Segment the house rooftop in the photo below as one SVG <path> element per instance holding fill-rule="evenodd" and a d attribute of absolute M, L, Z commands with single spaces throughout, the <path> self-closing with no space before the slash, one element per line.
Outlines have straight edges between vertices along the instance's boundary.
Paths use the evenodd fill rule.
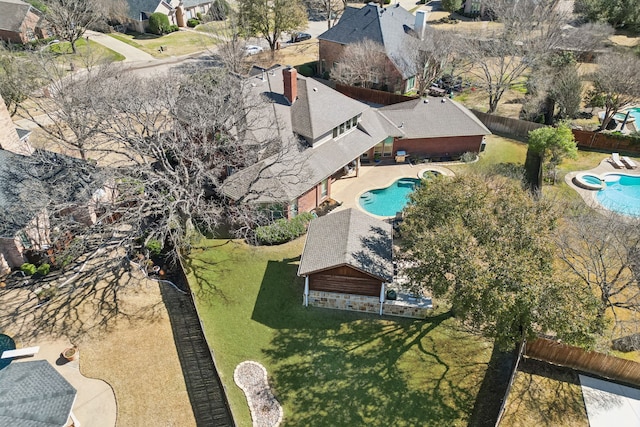
<path fill-rule="evenodd" d="M 393 269 L 392 228 L 391 224 L 368 215 L 356 209 L 349 209 L 340 211 L 315 219 L 310 223 L 298 271 L 299 277 L 345 265 L 385 281 L 389 282 L 393 280 Z"/>
<path fill-rule="evenodd" d="M 0 371 L 0 425 L 7 426 L 36 427 L 61 427 L 66 425 L 76 397 L 76 389 L 70 384 L 45 360 L 13 363 Z"/>
<path fill-rule="evenodd" d="M 467 136 L 487 135 L 491 133 L 476 116 L 460 104 L 447 98 L 426 97 L 428 98 L 412 100 L 379 108 L 378 112 L 387 120 L 399 129 L 402 133 L 404 138 L 425 138 Z"/>
<path fill-rule="evenodd" d="M 260 203 L 285 202 L 293 200 L 355 159 L 388 136 L 379 116 L 367 105 L 347 97 L 314 79 L 297 75 L 297 97 L 292 106 L 284 96 L 283 66 L 257 73 L 248 80 L 254 91 L 271 101 L 272 113 L 269 117 L 259 117 L 254 120 L 263 120 L 265 124 L 252 132 L 254 139 L 265 141 L 272 137 L 276 127 L 280 133 L 282 143 L 275 154 L 228 177 L 223 186 L 223 192 L 228 198 Z M 331 135 L 333 129 L 353 117 L 359 117 L 357 127 L 336 138 Z M 269 110 L 259 110 L 264 114 Z"/>
<path fill-rule="evenodd" d="M 20 27 L 23 22 L 28 11 L 33 8 L 30 4 L 20 0 L 0 0 L 0 30 L 15 32 L 20 32 Z"/>
<path fill-rule="evenodd" d="M 362 41 L 368 39 L 383 46 L 386 54 L 406 79 L 416 74 L 415 66 L 412 60 L 414 44 L 410 42 L 415 38 L 414 30 L 415 16 L 397 4 L 382 9 L 377 3 L 370 3 L 361 8 L 347 7 L 338 23 L 330 29 L 318 36 L 318 40 L 324 40 L 346 45 Z"/>
<path fill-rule="evenodd" d="M 13 237 L 17 231 L 22 229 L 44 208 L 53 200 L 59 203 L 67 203 L 72 204 L 88 201 L 92 196 L 94 191 L 103 186 L 106 179 L 102 174 L 99 169 L 84 161 L 59 154 L 38 149 L 32 156 L 24 156 L 0 149 L 0 237 Z"/>

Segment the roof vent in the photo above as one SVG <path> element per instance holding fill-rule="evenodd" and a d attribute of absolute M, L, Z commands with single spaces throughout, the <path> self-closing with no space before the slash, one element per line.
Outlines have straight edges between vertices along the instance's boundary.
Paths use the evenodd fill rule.
<path fill-rule="evenodd" d="M 316 92 L 318 91 L 317 87 L 313 87 L 313 91 Z"/>
<path fill-rule="evenodd" d="M 445 103 L 446 101 L 445 97 L 444 99 L 443 97 L 441 100 L 441 103 Z"/>
<path fill-rule="evenodd" d="M 429 102 L 429 100 L 425 98 L 423 101 L 423 103 L 428 104 Z"/>

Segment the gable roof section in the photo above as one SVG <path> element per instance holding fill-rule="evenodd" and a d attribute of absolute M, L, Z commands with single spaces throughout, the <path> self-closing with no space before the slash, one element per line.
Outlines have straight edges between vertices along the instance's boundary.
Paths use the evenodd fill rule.
<path fill-rule="evenodd" d="M 128 16 L 132 19 L 140 21 L 147 19 L 151 14 L 155 12 L 159 5 L 164 0 L 127 0 L 128 8 Z"/>
<path fill-rule="evenodd" d="M 15 32 L 20 32 L 20 27 L 24 20 L 28 12 L 32 7 L 31 5 L 20 0 L 0 0 L 0 30 Z"/>
<path fill-rule="evenodd" d="M 399 127 L 405 138 L 427 138 L 487 135 L 491 133 L 474 114 L 460 104 L 450 99 L 442 98 L 426 97 L 428 98 L 412 100 L 379 108 L 378 112 L 393 125 Z"/>
<path fill-rule="evenodd" d="M 56 203 L 69 204 L 85 203 L 92 197 L 93 193 L 104 185 L 105 178 L 99 169 L 81 160 L 46 151 L 37 151 L 31 156 L 24 156 L 0 149 L 0 237 L 13 237 L 18 231 L 22 229 L 43 209 L 54 199 Z"/>
<path fill-rule="evenodd" d="M 76 396 L 76 389 L 70 384 L 45 360 L 14 363 L 0 371 L 0 425 L 7 426 L 36 427 L 60 427 L 66 425 Z"/>
<path fill-rule="evenodd" d="M 381 8 L 377 3 L 370 3 L 360 9 L 351 7 L 347 7 L 344 14 L 336 25 L 319 36 L 317 38 L 346 45 L 369 39 L 383 46 L 386 54 L 406 79 L 416 74 L 415 66 L 410 59 L 413 56 L 411 50 L 414 44 L 410 42 L 413 37 L 415 18 L 411 13 L 398 5 Z"/>
<path fill-rule="evenodd" d="M 298 271 L 298 276 L 304 276 L 340 266 L 345 265 L 385 281 L 390 282 L 393 278 L 392 226 L 384 221 L 375 218 L 356 209 L 348 209 L 340 211 L 315 219 L 310 223 Z"/>

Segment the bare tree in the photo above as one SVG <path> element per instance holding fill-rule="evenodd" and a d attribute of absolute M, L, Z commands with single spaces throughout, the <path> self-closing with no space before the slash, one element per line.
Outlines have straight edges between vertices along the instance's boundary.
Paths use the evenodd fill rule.
<path fill-rule="evenodd" d="M 489 112 L 494 114 L 504 93 L 515 85 L 521 83 L 531 66 L 542 61 L 560 42 L 562 26 L 567 22 L 567 17 L 555 10 L 555 1 L 549 0 L 538 1 L 534 0 L 515 1 L 511 0 L 488 0 L 485 5 L 502 25 L 499 30 L 487 30 L 480 33 L 469 33 L 465 35 L 466 42 L 465 54 L 473 66 L 470 72 L 480 82 L 480 86 L 489 96 Z"/>
<path fill-rule="evenodd" d="M 565 264 L 569 273 L 591 292 L 598 296 L 600 303 L 598 310 L 600 317 L 604 317 L 607 312 L 613 315 L 617 327 L 627 331 L 629 326 L 626 322 L 630 317 L 622 312 L 632 312 L 633 316 L 637 316 L 640 306 L 640 236 L 637 220 L 623 219 L 611 214 L 605 215 L 594 214 L 591 210 L 578 209 L 577 213 L 568 218 L 559 230 L 558 245 L 560 258 Z M 632 323 L 634 332 L 637 332 L 637 318 Z"/>
<path fill-rule="evenodd" d="M 375 84 L 385 85 L 385 77 L 389 75 L 392 67 L 386 56 L 383 46 L 369 39 L 347 45 L 341 55 L 338 63 L 331 72 L 332 79 L 347 85 L 359 85 L 370 88 Z"/>
<path fill-rule="evenodd" d="M 637 72 L 640 68 L 640 60 L 632 54 L 609 54 L 598 57 L 598 68 L 592 76 L 594 89 L 590 94 L 590 99 L 598 98 L 602 101 L 601 106 L 604 107 L 604 116 L 601 125 L 601 129 L 606 129 L 614 115 L 625 107 L 637 101 L 640 97 L 640 73 Z"/>
<path fill-rule="evenodd" d="M 327 22 L 328 30 L 337 23 L 347 6 L 347 0 L 305 0 L 304 2 L 308 9 L 319 11 Z"/>
<path fill-rule="evenodd" d="M 460 55 L 462 41 L 459 34 L 449 31 L 435 31 L 427 31 L 422 39 L 416 37 L 413 41 L 414 45 L 411 50 L 414 54 L 413 61 L 416 66 L 416 86 L 419 94 L 424 94 L 430 86 L 445 74 L 456 75 L 458 70 L 462 70 L 461 65 L 466 62 L 462 55 Z"/>
<path fill-rule="evenodd" d="M 43 75 L 40 68 L 33 57 L 38 54 L 30 52 L 18 52 L 12 49 L 10 45 L 7 46 L 0 44 L 0 93 L 11 116 L 15 115 L 21 103 L 26 100 L 30 93 L 39 88 L 42 83 Z"/>
<path fill-rule="evenodd" d="M 103 18 L 103 6 L 109 3 L 102 3 L 96 0 L 44 0 L 46 7 L 45 16 L 59 38 L 70 43 L 74 54 L 77 52 L 76 47 L 77 40 L 81 38 L 89 27 Z"/>
<path fill-rule="evenodd" d="M 248 35 L 264 38 L 268 43 L 272 52 L 274 52 L 282 33 L 299 29 L 304 27 L 307 22 L 307 14 L 305 9 L 300 0 L 240 0 L 238 3 L 240 20 L 242 27 L 248 29 Z"/>

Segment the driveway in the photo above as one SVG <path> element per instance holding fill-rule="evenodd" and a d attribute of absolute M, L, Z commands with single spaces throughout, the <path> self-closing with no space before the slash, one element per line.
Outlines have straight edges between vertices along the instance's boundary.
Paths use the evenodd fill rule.
<path fill-rule="evenodd" d="M 612 426 L 621 427 L 630 427 L 640 425 L 640 390 L 636 388 L 626 386 L 615 383 L 594 378 L 583 375 L 579 375 L 582 390 L 588 417 L 590 427 L 608 427 Z"/>
<path fill-rule="evenodd" d="M 126 57 L 125 58 L 124 62 L 143 61 L 155 61 L 156 59 L 151 55 L 128 44 L 102 33 L 88 30 L 84 34 L 92 40 Z"/>

